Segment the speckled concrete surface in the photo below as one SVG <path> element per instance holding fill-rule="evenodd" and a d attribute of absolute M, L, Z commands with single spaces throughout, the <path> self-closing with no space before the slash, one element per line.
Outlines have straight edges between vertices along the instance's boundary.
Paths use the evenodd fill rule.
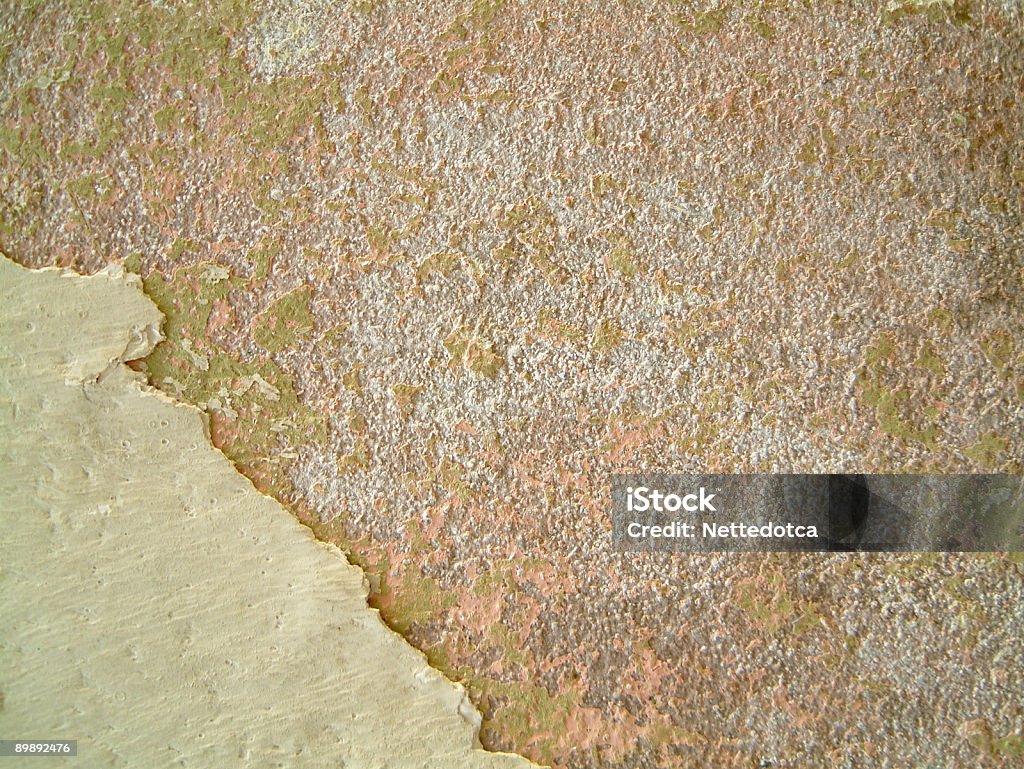
<path fill-rule="evenodd" d="M 1021 471 L 1024 349 L 1021 344 L 1024 16 L 1019 2 L 801 3 L 442 3 L 359 3 L 202 3 L 179 7 L 126 3 L 10 5 L 4 13 L 2 247 L 24 265 L 58 262 L 91 271 L 113 260 L 143 274 L 147 291 L 168 316 L 168 339 L 141 366 L 153 383 L 206 409 L 215 441 L 244 472 L 367 570 L 374 605 L 439 667 L 465 683 L 485 713 L 484 741 L 562 766 L 915 766 L 1010 762 L 1021 749 L 1021 565 L 1015 556 L 629 557 L 610 553 L 607 495 L 611 471 Z"/>

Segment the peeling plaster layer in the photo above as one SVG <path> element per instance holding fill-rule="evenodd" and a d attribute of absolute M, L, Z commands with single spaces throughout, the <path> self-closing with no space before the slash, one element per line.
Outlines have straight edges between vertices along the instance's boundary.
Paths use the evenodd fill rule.
<path fill-rule="evenodd" d="M 112 270 L 89 279 L 53 270 L 31 272 L 0 259 L 0 505 L 2 584 L 0 603 L 0 733 L 6 737 L 79 739 L 79 756 L 91 767 L 229 766 L 378 767 L 527 767 L 524 758 L 479 750 L 479 716 L 461 688 L 447 681 L 367 607 L 363 575 L 333 547 L 322 544 L 276 503 L 259 493 L 210 444 L 200 412 L 144 387 L 123 361 L 146 354 L 159 339 L 160 312 L 141 292 L 138 279 Z"/>

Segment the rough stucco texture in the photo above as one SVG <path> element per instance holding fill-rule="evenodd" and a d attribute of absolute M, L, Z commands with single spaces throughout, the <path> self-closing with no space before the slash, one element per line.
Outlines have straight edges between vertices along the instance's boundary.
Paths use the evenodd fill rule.
<path fill-rule="evenodd" d="M 168 5 L 108 1 L 5 4 L 2 19 L 0 245 L 23 265 L 68 264 L 89 272 L 122 261 L 167 316 L 167 339 L 137 367 L 156 386 L 205 410 L 214 441 L 241 470 L 367 571 L 373 605 L 438 667 L 464 683 L 485 715 L 482 741 L 560 766 L 941 766 L 1014 761 L 1021 746 L 1022 566 L 1013 556 L 627 557 L 610 553 L 607 490 L 611 471 L 1021 471 L 1024 352 L 1022 194 L 1024 190 L 1024 16 L 1019 2 L 519 2 L 202 2 Z"/>

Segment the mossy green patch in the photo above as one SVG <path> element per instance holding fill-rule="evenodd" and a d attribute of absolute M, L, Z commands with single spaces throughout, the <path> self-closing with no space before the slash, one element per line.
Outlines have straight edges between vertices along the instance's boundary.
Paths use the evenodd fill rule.
<path fill-rule="evenodd" d="M 816 136 L 810 136 L 805 140 L 796 156 L 799 161 L 806 164 L 814 164 L 818 162 L 820 150 L 820 145 Z"/>
<path fill-rule="evenodd" d="M 621 186 L 614 176 L 609 174 L 598 174 L 591 177 L 590 182 L 590 190 L 591 194 L 596 200 L 600 200 L 611 193 L 621 189 Z"/>
<path fill-rule="evenodd" d="M 444 340 L 444 346 L 450 357 L 450 367 L 456 369 L 461 366 L 479 375 L 493 380 L 504 366 L 504 359 L 497 351 L 494 343 L 480 335 L 477 331 L 468 326 L 463 326 L 451 332 Z"/>
<path fill-rule="evenodd" d="M 442 276 L 448 276 L 459 267 L 461 260 L 461 253 L 449 250 L 435 252 L 424 259 L 416 267 L 416 278 L 421 283 L 433 274 L 438 274 Z"/>
<path fill-rule="evenodd" d="M 114 191 L 113 185 L 106 175 L 98 173 L 90 173 L 82 176 L 68 183 L 67 189 L 81 200 L 94 200 L 98 202 L 105 202 L 110 199 Z"/>
<path fill-rule="evenodd" d="M 971 20 L 969 0 L 890 0 L 883 9 L 881 17 L 884 24 L 893 24 L 903 19 L 920 15 L 932 23 L 952 23 L 958 25 L 968 24 Z"/>
<path fill-rule="evenodd" d="M 153 273 L 144 278 L 144 290 L 165 315 L 164 329 L 165 341 L 157 345 L 143 363 L 151 382 L 162 389 L 176 391 L 179 396 L 194 404 L 222 403 L 221 414 L 235 412 L 237 416 L 228 419 L 231 431 L 245 435 L 241 440 L 224 439 L 218 447 L 239 467 L 250 474 L 261 468 L 286 445 L 295 446 L 311 440 L 322 442 L 327 440 L 327 423 L 322 415 L 306 407 L 298 398 L 291 378 L 270 360 L 244 361 L 230 354 L 208 339 L 206 331 L 215 302 L 224 302 L 229 292 L 240 285 L 240 280 L 218 265 L 207 262 L 176 270 L 168 281 Z"/>
<path fill-rule="evenodd" d="M 866 362 L 869 366 L 873 366 L 883 361 L 891 358 L 895 350 L 895 342 L 893 336 L 888 333 L 883 333 L 879 338 L 876 344 L 868 347 L 865 353 L 865 358 Z"/>
<path fill-rule="evenodd" d="M 935 353 L 933 348 L 930 343 L 926 343 L 922 346 L 920 354 L 915 364 L 916 365 L 929 371 L 940 377 L 945 376 L 945 366 Z"/>
<path fill-rule="evenodd" d="M 536 321 L 536 329 L 538 333 L 546 337 L 562 341 L 566 341 L 578 344 L 584 341 L 585 333 L 583 329 L 555 317 L 551 309 L 545 307 L 538 311 Z"/>
<path fill-rule="evenodd" d="M 353 443 L 352 449 L 347 453 L 340 457 L 337 463 L 337 471 L 342 475 L 364 470 L 369 469 L 372 459 L 372 454 L 366 439 L 362 436 L 358 436 Z"/>
<path fill-rule="evenodd" d="M 933 421 L 939 413 L 930 400 L 941 398 L 943 390 L 932 387 L 929 391 L 930 398 L 926 400 L 913 397 L 907 387 L 898 383 L 900 372 L 909 368 L 898 359 L 896 338 L 891 332 L 884 332 L 878 338 L 875 344 L 867 346 L 864 353 L 864 363 L 856 372 L 862 400 L 874 409 L 879 427 L 883 432 L 899 439 L 921 443 L 931 449 L 937 449 L 941 431 Z M 941 376 L 944 371 L 942 364 L 931 352 L 930 344 L 924 343 L 915 364 L 915 368 L 924 368 L 930 372 Z"/>
<path fill-rule="evenodd" d="M 938 208 L 933 208 L 925 220 L 925 225 L 929 227 L 941 229 L 948 235 L 952 235 L 955 233 L 957 224 L 961 218 L 960 213 L 952 209 Z"/>
<path fill-rule="evenodd" d="M 837 261 L 835 265 L 837 269 L 845 269 L 853 266 L 860 260 L 862 255 L 857 247 L 851 247 L 846 254 L 841 260 Z"/>
<path fill-rule="evenodd" d="M 632 278 L 638 273 L 639 268 L 632 244 L 628 238 L 624 236 L 619 238 L 606 255 L 606 265 L 609 270 L 624 278 Z"/>
<path fill-rule="evenodd" d="M 195 244 L 190 238 L 178 237 L 173 243 L 167 254 L 168 258 L 177 262 L 186 251 L 195 248 Z"/>
<path fill-rule="evenodd" d="M 619 345 L 624 337 L 624 333 L 621 327 L 613 320 L 609 318 L 605 318 L 600 321 L 595 328 L 592 339 L 591 347 L 598 353 L 608 352 Z"/>
<path fill-rule="evenodd" d="M 696 13 L 690 16 L 679 14 L 674 17 L 674 21 L 679 29 L 685 33 L 698 36 L 713 35 L 720 31 L 726 20 L 730 10 L 728 4 L 719 7 Z"/>
<path fill-rule="evenodd" d="M 342 383 L 345 388 L 357 394 L 362 391 L 362 373 L 363 365 L 358 363 L 342 375 Z"/>
<path fill-rule="evenodd" d="M 274 302 L 254 323 L 253 334 L 254 340 L 270 353 L 279 353 L 314 330 L 315 322 L 310 309 L 312 290 L 307 286 L 302 286 L 291 291 Z"/>
<path fill-rule="evenodd" d="M 981 343 L 981 347 L 988 360 L 1001 376 L 1005 376 L 1009 371 L 1011 363 L 1014 359 L 1014 340 L 1009 334 L 1001 332 L 991 334 Z"/>
<path fill-rule="evenodd" d="M 423 389 L 423 386 L 406 383 L 399 383 L 392 386 L 392 392 L 396 403 L 403 416 L 408 416 L 412 413 L 416 400 Z"/>
<path fill-rule="evenodd" d="M 993 751 L 996 756 L 1015 757 L 1024 757 L 1024 734 L 1020 733 L 1005 736 L 996 740 L 993 744 Z"/>
<path fill-rule="evenodd" d="M 777 35 L 776 29 L 772 26 L 760 16 L 750 15 L 745 20 L 749 27 L 766 41 L 770 42 L 774 40 Z"/>
<path fill-rule="evenodd" d="M 885 433 L 904 440 L 919 442 L 932 449 L 937 448 L 936 440 L 940 434 L 939 428 L 932 424 L 920 430 L 901 415 L 908 404 L 913 404 L 906 389 L 889 389 L 879 382 L 874 385 L 865 387 L 863 392 L 865 401 L 875 407 L 879 428 Z"/>
<path fill-rule="evenodd" d="M 418 574 L 413 568 L 402 571 L 401 581 L 390 590 L 385 613 L 386 622 L 397 632 L 407 635 L 414 625 L 424 625 L 453 606 L 455 601 L 454 596 L 441 588 L 434 579 Z"/>
<path fill-rule="evenodd" d="M 998 468 L 1009 445 L 1008 439 L 994 432 L 989 432 L 983 436 L 972 446 L 965 451 L 966 455 L 981 466 L 990 469 Z"/>
<path fill-rule="evenodd" d="M 987 761 L 995 760 L 1002 766 L 1005 758 L 1018 758 L 1024 756 L 1024 735 L 1020 732 L 1010 733 L 1002 737 L 997 737 L 990 725 L 984 720 L 975 720 L 965 724 L 964 729 L 968 743 L 982 754 Z"/>

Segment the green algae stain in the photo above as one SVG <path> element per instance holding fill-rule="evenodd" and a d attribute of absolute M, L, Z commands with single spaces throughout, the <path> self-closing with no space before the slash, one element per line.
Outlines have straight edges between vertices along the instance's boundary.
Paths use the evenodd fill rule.
<path fill-rule="evenodd" d="M 624 337 L 624 333 L 621 327 L 612 319 L 605 318 L 601 320 L 595 328 L 592 340 L 592 348 L 599 353 L 604 353 L 610 351 L 619 345 Z"/>
<path fill-rule="evenodd" d="M 868 366 L 874 366 L 885 360 L 890 359 L 895 350 L 895 342 L 891 334 L 882 334 L 876 344 L 867 348 L 865 355 L 865 359 Z"/>
<path fill-rule="evenodd" d="M 1013 339 L 1008 333 L 996 333 L 991 335 L 981 343 L 981 347 L 986 357 L 999 374 L 1004 377 L 1008 374 L 1012 362 L 1014 358 L 1014 346 Z"/>
<path fill-rule="evenodd" d="M 943 377 L 946 372 L 945 366 L 935 353 L 933 348 L 930 344 L 926 343 L 922 346 L 921 352 L 915 364 L 917 366 L 933 373 L 939 377 Z"/>
<path fill-rule="evenodd" d="M 536 331 L 543 336 L 560 341 L 566 341 L 575 344 L 582 343 L 585 339 L 585 332 L 579 328 L 554 316 L 551 308 L 545 307 L 538 311 L 536 319 Z"/>
<path fill-rule="evenodd" d="M 697 36 L 709 36 L 718 33 L 724 25 L 730 9 L 729 5 L 724 5 L 717 8 L 707 10 L 688 16 L 681 14 L 674 17 L 674 21 L 679 29 L 685 33 Z"/>
<path fill-rule="evenodd" d="M 881 17 L 883 24 L 892 24 L 909 17 L 922 16 L 930 23 L 952 23 L 956 25 L 963 25 L 971 22 L 970 5 L 967 0 L 890 0 L 882 11 Z"/>
<path fill-rule="evenodd" d="M 254 281 L 261 282 L 269 276 L 274 261 L 281 251 L 281 245 L 279 240 L 265 237 L 255 248 L 251 249 L 247 255 L 247 260 L 252 267 Z"/>
<path fill-rule="evenodd" d="M 941 432 L 937 425 L 930 422 L 939 414 L 935 408 L 929 409 L 931 403 L 911 397 L 911 393 L 903 386 L 891 384 L 892 380 L 901 369 L 897 353 L 897 340 L 890 332 L 880 334 L 876 343 L 865 348 L 863 364 L 857 370 L 856 379 L 860 389 L 860 398 L 874 410 L 879 429 L 886 434 L 901 440 L 920 443 L 932 450 L 937 449 Z M 944 369 L 940 361 L 932 354 L 930 345 L 925 344 L 915 366 L 941 376 Z M 941 397 L 941 391 L 934 391 L 934 397 Z"/>
<path fill-rule="evenodd" d="M 315 322 L 310 309 L 312 290 L 307 286 L 302 286 L 286 294 L 271 305 L 256 321 L 253 332 L 254 340 L 270 353 L 281 352 L 314 330 Z"/>
<path fill-rule="evenodd" d="M 607 174 L 599 174 L 591 177 L 590 182 L 590 190 L 591 194 L 595 200 L 600 200 L 621 188 L 620 184 L 613 175 Z"/>
<path fill-rule="evenodd" d="M 632 278 L 639 272 L 639 268 L 632 244 L 628 238 L 623 235 L 615 244 L 606 255 L 606 267 L 623 278 Z"/>
<path fill-rule="evenodd" d="M 505 364 L 504 359 L 497 351 L 493 342 L 480 335 L 479 332 L 468 326 L 463 326 L 451 332 L 445 339 L 443 344 L 449 356 L 449 367 L 456 370 L 461 366 L 474 373 L 489 379 L 495 379 Z"/>
<path fill-rule="evenodd" d="M 425 258 L 416 266 L 416 279 L 421 283 L 431 276 L 436 274 L 445 277 L 450 276 L 461 264 L 461 253 L 449 250 L 436 252 Z"/>
<path fill-rule="evenodd" d="M 750 15 L 745 20 L 749 27 L 766 41 L 770 42 L 774 40 L 777 35 L 775 28 L 769 24 L 762 18 L 758 16 Z"/>
<path fill-rule="evenodd" d="M 799 161 L 806 164 L 814 164 L 818 162 L 820 150 L 820 146 L 817 138 L 810 136 L 802 145 L 796 156 Z"/>
<path fill-rule="evenodd" d="M 990 725 L 982 719 L 967 722 L 964 726 L 967 742 L 989 760 L 995 760 L 1002 766 L 1005 762 L 1001 759 L 1010 758 L 1018 758 L 1024 756 L 1024 733 L 1018 732 L 1012 732 L 1002 737 L 997 737 Z"/>
<path fill-rule="evenodd" d="M 218 446 L 247 476 L 259 475 L 262 487 L 280 494 L 285 490 L 280 477 L 262 471 L 281 461 L 277 456 L 283 449 L 311 441 L 326 442 L 328 427 L 324 417 L 300 402 L 291 379 L 271 360 L 243 361 L 222 349 L 207 337 L 207 325 L 217 302 L 225 302 L 229 292 L 242 283 L 221 266 L 207 262 L 177 269 L 168 281 L 153 273 L 143 279 L 144 290 L 165 316 L 164 329 L 165 339 L 142 362 L 152 384 L 193 404 L 206 404 L 207 413 L 217 413 L 229 435 Z"/>
<path fill-rule="evenodd" d="M 414 409 L 416 400 L 424 388 L 423 387 L 407 383 L 399 383 L 392 386 L 392 392 L 395 402 L 403 416 L 407 417 L 411 415 Z"/>
<path fill-rule="evenodd" d="M 1008 735 L 998 739 L 993 743 L 993 751 L 997 756 L 1016 757 L 1024 757 L 1024 734 L 1019 733 Z"/>
<path fill-rule="evenodd" d="M 879 383 L 864 389 L 864 398 L 869 404 L 874 406 L 879 427 L 882 431 L 892 436 L 903 440 L 919 442 L 931 449 L 937 449 L 936 441 L 940 434 L 938 427 L 931 425 L 920 430 L 901 415 L 910 401 L 908 392 L 903 389 L 890 389 Z"/>
<path fill-rule="evenodd" d="M 340 457 L 337 463 L 337 469 L 340 475 L 345 475 L 364 470 L 369 469 L 372 459 L 372 454 L 368 445 L 364 437 L 360 436 L 354 440 L 352 449 L 347 453 Z"/>
<path fill-rule="evenodd" d="M 408 635 L 415 625 L 427 625 L 438 615 L 455 606 L 455 596 L 439 587 L 436 580 L 418 574 L 415 569 L 407 569 L 403 573 L 401 582 L 393 589 L 386 616 L 388 625 L 399 634 Z"/>
<path fill-rule="evenodd" d="M 986 468 L 993 469 L 997 468 L 1009 445 L 1009 441 L 1004 437 L 994 432 L 989 432 L 976 442 L 973 446 L 966 450 L 965 454 L 979 465 Z"/>

